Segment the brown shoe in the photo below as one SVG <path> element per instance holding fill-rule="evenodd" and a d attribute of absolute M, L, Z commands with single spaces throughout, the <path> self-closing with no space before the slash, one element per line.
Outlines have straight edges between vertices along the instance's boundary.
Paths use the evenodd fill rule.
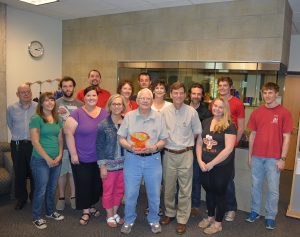
<path fill-rule="evenodd" d="M 191 217 L 195 217 L 199 215 L 199 208 L 193 207 L 191 210 L 191 215 L 190 213 Z"/>
<path fill-rule="evenodd" d="M 172 221 L 176 218 L 175 217 L 171 217 L 165 216 L 163 217 L 162 217 L 160 221 L 161 225 L 167 225 Z"/>
<path fill-rule="evenodd" d="M 186 231 L 186 224 L 182 224 L 178 223 L 176 229 L 176 233 L 179 235 L 181 235 L 185 233 Z"/>

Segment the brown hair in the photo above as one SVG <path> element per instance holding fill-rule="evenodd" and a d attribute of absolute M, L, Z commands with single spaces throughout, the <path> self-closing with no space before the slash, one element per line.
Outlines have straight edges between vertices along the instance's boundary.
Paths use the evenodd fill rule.
<path fill-rule="evenodd" d="M 177 90 L 181 88 L 185 89 L 184 90 L 184 93 L 186 93 L 186 89 L 185 85 L 181 82 L 177 81 L 178 82 L 174 82 L 171 86 L 170 88 L 170 92 L 174 91 L 172 90 Z"/>
<path fill-rule="evenodd" d="M 76 87 L 76 83 L 74 79 L 73 78 L 68 76 L 64 76 L 60 81 L 59 83 L 59 87 L 62 88 L 62 86 L 63 82 L 72 81 L 74 89 Z"/>
<path fill-rule="evenodd" d="M 199 83 L 193 83 L 189 90 L 188 91 L 188 97 L 190 101 L 190 98 L 191 92 L 193 88 L 198 88 L 202 90 L 202 94 L 201 101 L 203 101 L 205 93 L 205 91 L 203 85 Z"/>
<path fill-rule="evenodd" d="M 138 82 L 140 80 L 140 76 L 144 75 L 142 76 L 148 76 L 151 82 L 151 79 L 152 81 L 150 74 L 147 72 L 141 72 L 138 76 Z"/>
<path fill-rule="evenodd" d="M 261 90 L 262 93 L 264 90 L 274 90 L 276 93 L 279 92 L 279 86 L 276 84 L 272 82 L 268 82 L 264 84 Z"/>
<path fill-rule="evenodd" d="M 223 81 L 228 82 L 229 86 L 232 87 L 233 83 L 232 79 L 229 77 L 220 77 L 219 79 L 218 77 L 217 84 L 218 86 L 220 82 L 225 82 Z"/>
<path fill-rule="evenodd" d="M 55 101 L 55 100 L 54 96 L 52 92 L 45 92 L 41 94 L 39 98 L 38 103 L 36 110 L 36 114 L 37 114 L 42 118 L 45 123 L 49 122 L 48 121 L 45 114 L 43 110 L 43 104 L 46 99 L 47 98 L 48 98 Z M 56 108 L 55 106 L 51 112 L 51 113 L 56 124 L 57 122 L 58 124 L 59 118 L 58 113 Z M 56 106 L 56 101 L 55 104 Z"/>
<path fill-rule="evenodd" d="M 120 82 L 117 88 L 117 93 L 120 94 L 121 94 L 122 87 L 127 84 L 131 87 L 132 91 L 131 95 L 135 94 L 134 93 L 134 88 L 132 82 L 128 81 L 129 80 L 125 80 L 121 82 Z"/>

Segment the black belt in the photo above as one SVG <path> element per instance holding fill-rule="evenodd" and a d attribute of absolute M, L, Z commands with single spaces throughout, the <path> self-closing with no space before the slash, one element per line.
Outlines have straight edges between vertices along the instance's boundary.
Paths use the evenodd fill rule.
<path fill-rule="evenodd" d="M 187 147 L 183 149 L 179 150 L 174 150 L 166 148 L 163 149 L 171 153 L 176 154 L 181 154 L 190 150 L 193 150 L 193 146 L 189 146 L 191 147 Z"/>
<path fill-rule="evenodd" d="M 127 150 L 127 152 L 134 154 L 138 156 L 144 157 L 147 156 L 151 156 L 160 152 L 161 151 L 159 151 L 152 153 L 141 153 L 137 154 L 131 151 Z"/>
<path fill-rule="evenodd" d="M 31 145 L 31 140 L 19 140 L 15 141 L 11 140 L 11 143 L 18 145 L 21 144 L 29 144 L 30 143 Z"/>

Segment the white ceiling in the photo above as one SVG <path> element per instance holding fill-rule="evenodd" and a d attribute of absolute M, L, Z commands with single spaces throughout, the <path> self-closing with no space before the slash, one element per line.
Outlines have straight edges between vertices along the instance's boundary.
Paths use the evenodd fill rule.
<path fill-rule="evenodd" d="M 59 2 L 37 6 L 32 5 L 16 0 L 0 0 L 0 2 L 5 3 L 10 6 L 21 9 L 49 16 L 58 18 L 63 20 L 68 19 L 73 19 L 93 16 L 113 14 L 127 12 L 162 8 L 197 4 L 218 2 L 233 1 L 235 0 L 60 0 Z M 300 0 L 288 0 L 293 10 L 293 21 L 292 34 L 300 34 Z"/>

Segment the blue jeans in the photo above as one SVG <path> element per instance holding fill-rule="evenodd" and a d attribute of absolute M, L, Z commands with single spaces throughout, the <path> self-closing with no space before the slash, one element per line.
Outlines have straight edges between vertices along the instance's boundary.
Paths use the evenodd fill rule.
<path fill-rule="evenodd" d="M 148 200 L 149 212 L 147 219 L 149 223 L 159 223 L 159 219 L 160 219 L 158 215 L 159 211 L 160 199 L 160 191 L 162 176 L 162 171 L 161 158 L 160 153 L 150 156 L 141 157 L 132 153 L 126 152 L 125 160 L 124 165 L 124 174 L 125 196 L 125 223 L 130 224 L 134 223 L 137 215 L 136 212 L 137 199 L 138 199 L 141 182 L 143 177 L 145 183 L 146 191 Z"/>
<path fill-rule="evenodd" d="M 201 199 L 201 180 L 200 173 L 202 172 L 198 163 L 195 153 L 194 152 L 193 168 L 193 172 L 192 189 L 191 199 L 192 201 L 192 208 L 198 208 L 200 207 Z"/>
<path fill-rule="evenodd" d="M 227 211 L 237 211 L 237 203 L 236 199 L 235 188 L 234 177 L 231 177 L 231 178 L 228 184 L 227 189 L 226 197 Z"/>
<path fill-rule="evenodd" d="M 260 213 L 261 206 L 262 200 L 262 194 L 264 183 L 265 176 L 267 178 L 267 182 L 268 188 L 265 209 L 266 213 L 265 218 L 267 219 L 271 219 L 275 220 L 278 211 L 279 189 L 280 171 L 278 171 L 276 164 L 278 161 L 278 159 L 270 158 L 265 158 L 257 157 L 253 156 L 251 166 L 252 181 L 251 198 L 252 198 L 251 203 L 251 211 L 258 213 Z"/>
<path fill-rule="evenodd" d="M 32 174 L 34 179 L 35 187 L 33 196 L 32 209 L 32 214 L 33 220 L 37 220 L 41 218 L 42 212 L 43 203 L 45 200 L 46 215 L 51 215 L 54 211 L 54 202 L 56 190 L 58 179 L 60 174 L 61 164 L 57 166 L 50 168 L 47 163 L 44 159 L 39 159 L 33 156 L 32 155 L 31 164 Z"/>

